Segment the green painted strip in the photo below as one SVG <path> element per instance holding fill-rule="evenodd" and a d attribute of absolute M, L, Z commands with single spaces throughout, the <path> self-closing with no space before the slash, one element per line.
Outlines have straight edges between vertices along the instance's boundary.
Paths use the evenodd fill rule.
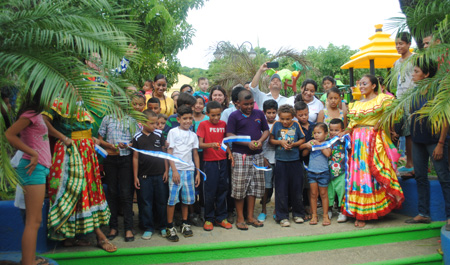
<path fill-rule="evenodd" d="M 417 256 L 399 259 L 392 260 L 388 260 L 376 262 L 364 263 L 364 265 L 398 265 L 417 264 L 422 264 L 433 265 L 431 264 L 441 265 L 443 259 L 442 255 L 441 255 L 437 253 L 437 254 Z"/>
<path fill-rule="evenodd" d="M 443 222 L 436 222 L 431 224 L 372 229 L 321 235 L 288 237 L 247 241 L 223 242 L 206 244 L 135 248 L 129 249 L 120 249 L 114 253 L 110 254 L 101 250 L 85 252 L 50 254 L 46 256 L 57 261 L 61 265 L 83 264 L 84 265 L 93 264 L 97 265 L 108 264 L 152 264 L 217 260 L 279 255 L 319 251 L 390 243 L 424 239 L 439 236 Z"/>

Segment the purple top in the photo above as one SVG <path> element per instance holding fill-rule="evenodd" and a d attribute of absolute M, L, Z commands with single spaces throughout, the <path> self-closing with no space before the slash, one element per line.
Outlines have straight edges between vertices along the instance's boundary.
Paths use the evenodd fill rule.
<path fill-rule="evenodd" d="M 37 114 L 33 111 L 27 111 L 20 116 L 29 119 L 31 123 L 30 125 L 20 132 L 20 137 L 23 142 L 32 149 L 36 150 L 39 155 L 38 158 L 38 163 L 48 168 L 52 167 L 51 166 L 51 156 L 49 140 L 48 133 L 48 129 L 45 123 L 41 114 Z M 29 159 L 32 157 L 24 152 L 23 159 Z"/>
<path fill-rule="evenodd" d="M 254 109 L 249 117 L 245 116 L 239 109 L 230 114 L 227 125 L 226 129 L 227 133 L 231 133 L 236 135 L 245 136 L 250 136 L 252 140 L 259 140 L 261 137 L 263 132 L 270 129 L 269 128 L 267 121 L 263 112 L 259 110 Z M 247 146 L 242 145 L 238 144 L 232 144 L 232 151 L 238 153 L 252 155 L 261 153 L 263 149 L 256 150 L 252 150 Z"/>

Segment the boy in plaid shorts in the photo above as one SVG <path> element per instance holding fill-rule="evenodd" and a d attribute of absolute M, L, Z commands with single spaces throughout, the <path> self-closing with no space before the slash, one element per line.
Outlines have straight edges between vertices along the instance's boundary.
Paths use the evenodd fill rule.
<path fill-rule="evenodd" d="M 192 237 L 193 233 L 187 220 L 188 216 L 188 206 L 194 204 L 195 200 L 195 188 L 200 184 L 200 174 L 198 171 L 194 177 L 196 167 L 199 168 L 199 158 L 197 150 L 199 146 L 198 138 L 196 134 L 188 129 L 192 126 L 193 116 L 193 112 L 191 106 L 183 105 L 177 109 L 177 120 L 180 125 L 169 131 L 167 141 L 169 144 L 168 153 L 188 163 L 188 165 L 178 162 L 170 161 L 169 182 L 169 197 L 167 209 L 167 220 L 168 224 L 167 233 L 168 231 L 167 239 L 174 242 L 178 241 L 177 231 L 173 225 L 173 218 L 175 206 L 179 201 L 180 193 L 182 202 L 181 208 L 182 210 L 182 224 L 180 229 L 182 234 L 186 237 Z M 193 162 L 195 162 L 195 167 Z"/>
<path fill-rule="evenodd" d="M 240 109 L 235 111 L 230 115 L 227 126 L 227 136 L 251 136 L 251 142 L 237 142 L 232 144 L 232 152 L 235 163 L 232 175 L 232 191 L 231 195 L 235 200 L 237 216 L 236 227 L 240 230 L 248 230 L 248 224 L 257 227 L 262 227 L 263 223 L 258 221 L 253 215 L 255 202 L 256 197 L 260 198 L 264 195 L 265 187 L 264 171 L 258 170 L 253 165 L 264 167 L 264 159 L 262 155 L 262 144 L 269 135 L 269 127 L 263 111 L 254 109 L 254 99 L 252 94 L 249 90 L 244 90 L 239 93 L 238 101 Z M 247 223 L 244 222 L 243 210 L 245 197 L 247 200 Z"/>

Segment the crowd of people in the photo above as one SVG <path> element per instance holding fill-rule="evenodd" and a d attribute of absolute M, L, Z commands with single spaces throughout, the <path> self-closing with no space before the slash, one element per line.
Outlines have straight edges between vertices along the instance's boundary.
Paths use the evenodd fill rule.
<path fill-rule="evenodd" d="M 93 136 L 94 118 L 80 106 L 76 115 L 69 115 L 58 99 L 48 110 L 39 109 L 40 91 L 23 102 L 17 114 L 18 119 L 6 132 L 6 137 L 14 147 L 25 152 L 16 169 L 25 191 L 26 223 L 23 239 L 23 264 L 34 264 L 37 232 L 41 219 L 41 208 L 47 188 L 50 204 L 48 223 L 48 238 L 63 241 L 65 246 L 85 246 L 91 243 L 81 236 L 93 232 L 97 235 L 97 246 L 110 253 L 118 249 L 112 242 L 119 234 L 118 214 L 123 213 L 125 242 L 134 241 L 136 230 L 133 226 L 133 203 L 135 191 L 142 239 L 149 240 L 157 231 L 171 242 L 178 242 L 178 233 L 186 237 L 193 237 L 192 225 L 201 226 L 206 231 L 212 231 L 215 227 L 244 230 L 263 227 L 268 215 L 266 205 L 274 195 L 275 209 L 270 214 L 281 227 L 307 222 L 311 225 L 332 225 L 333 207 L 338 210 L 337 224 L 353 218 L 355 227 L 364 227 L 367 221 L 377 219 L 400 207 L 405 199 L 397 177 L 396 167 L 400 156 L 397 146 L 398 135 L 410 137 L 412 149 L 406 148 L 407 164 L 401 171 L 415 174 L 419 196 L 419 215 L 405 221 L 409 223 L 427 223 L 431 221 L 429 208 L 428 159 L 434 164 L 446 201 L 447 230 L 450 230 L 450 175 L 448 161 L 448 124 L 439 132 L 434 132 L 426 122 L 414 114 L 426 104 L 425 97 L 405 111 L 404 119 L 397 128 L 386 130 L 380 123 L 381 116 L 396 98 L 384 92 L 377 76 L 364 75 L 360 80 L 361 101 L 345 102 L 332 76 L 323 78 L 324 97 L 317 99 L 318 83 L 308 78 L 301 84 L 301 94 L 288 98 L 280 94 L 282 83 L 278 73 L 270 76 L 269 93 L 262 92 L 259 87 L 261 77 L 268 68 L 265 62 L 258 70 L 251 82 L 233 87 L 229 99 L 226 90 L 219 86 L 210 87 L 208 79 L 200 77 L 197 92 L 189 85 L 182 86 L 179 92 L 166 96 L 167 82 L 165 76 L 160 74 L 145 83 L 141 91 L 133 92 L 132 107 L 147 118 L 142 124 L 128 116 L 105 115 L 99 125 L 97 137 Z M 407 72 L 400 70 L 397 95 L 414 88 L 415 82 L 434 76 L 437 70 L 434 62 L 423 64 L 406 60 L 409 56 L 410 36 L 401 32 L 395 42 L 402 57 L 395 66 L 409 61 Z M 100 163 L 96 151 L 97 145 L 107 151 L 107 157 Z M 256 198 L 261 198 L 261 213 L 255 216 Z M 50 153 L 49 135 L 56 140 Z M 109 233 L 104 234 L 100 228 L 109 224 Z M 322 206 L 324 215 L 319 217 L 317 208 Z"/>

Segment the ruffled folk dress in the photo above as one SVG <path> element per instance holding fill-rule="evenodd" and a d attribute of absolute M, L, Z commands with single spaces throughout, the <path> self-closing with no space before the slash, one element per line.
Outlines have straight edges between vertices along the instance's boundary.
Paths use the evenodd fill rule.
<path fill-rule="evenodd" d="M 400 207 L 404 200 L 404 196 L 395 172 L 396 164 L 400 156 L 390 138 L 381 128 L 376 132 L 373 127 L 379 121 L 384 110 L 391 104 L 393 97 L 385 94 L 380 93 L 377 97 L 369 101 L 364 102 L 358 101 L 349 104 L 349 122 L 348 127 L 352 129 L 351 140 L 351 155 L 349 161 L 349 171 L 346 178 L 344 202 L 342 206 L 342 212 L 347 216 L 356 218 L 358 220 L 366 220 L 377 219 L 387 214 L 392 210 Z"/>
<path fill-rule="evenodd" d="M 92 137 L 92 124 L 94 120 L 86 111 L 80 108 L 76 117 L 69 117 L 62 107 L 62 103 L 55 101 L 50 111 L 42 113 L 50 118 L 54 128 L 73 140 L 73 144 L 68 148 L 58 139 L 55 145 L 52 163 L 47 181 L 50 204 L 48 219 L 48 238 L 55 240 L 63 240 L 67 238 L 73 238 L 78 234 L 86 234 L 94 231 L 94 229 L 109 223 L 110 213 L 102 186 L 98 162 Z"/>

